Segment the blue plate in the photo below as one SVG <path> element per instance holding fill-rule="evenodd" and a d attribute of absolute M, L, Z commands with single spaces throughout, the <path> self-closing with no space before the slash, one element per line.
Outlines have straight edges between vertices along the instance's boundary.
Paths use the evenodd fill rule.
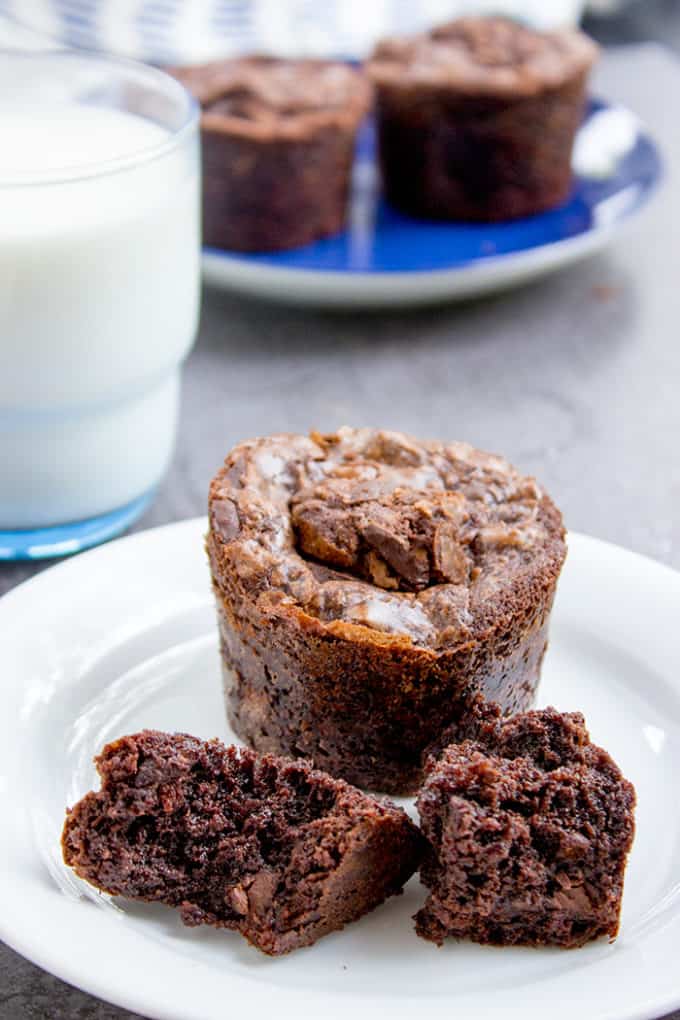
<path fill-rule="evenodd" d="M 204 248 L 204 275 L 210 283 L 238 288 L 253 294 L 292 301 L 331 304 L 408 304 L 447 298 L 462 298 L 519 283 L 594 252 L 609 240 L 612 233 L 643 206 L 659 182 L 662 166 L 657 148 L 630 112 L 593 99 L 589 104 L 575 147 L 575 176 L 572 194 L 565 204 L 546 213 L 497 224 L 469 224 L 413 219 L 390 207 L 380 194 L 376 157 L 374 124 L 369 120 L 360 134 L 347 229 L 333 237 L 285 252 L 246 254 Z"/>

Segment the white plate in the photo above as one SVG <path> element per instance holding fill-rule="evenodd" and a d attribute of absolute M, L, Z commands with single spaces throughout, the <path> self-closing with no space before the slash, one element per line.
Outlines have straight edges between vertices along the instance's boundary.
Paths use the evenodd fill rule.
<path fill-rule="evenodd" d="M 78 896 L 79 887 L 61 865 L 57 846 L 65 805 L 87 790 L 95 778 L 90 758 L 106 740 L 148 725 L 231 739 L 222 713 L 215 628 L 202 541 L 205 521 L 195 520 L 125 538 L 47 571 L 0 600 L 3 681 L 0 696 L 0 904 L 0 936 L 21 953 L 76 986 L 149 1017 L 167 1020 L 222 1020 L 229 1016 L 371 1020 L 378 1016 L 412 1020 L 414 1013 L 436 1020 L 546 1019 L 629 1020 L 657 1017 L 680 1004 L 677 952 L 680 936 L 680 816 L 677 786 L 680 764 L 680 575 L 658 564 L 601 542 L 573 534 L 558 597 L 540 699 L 563 709 L 583 709 L 595 739 L 611 751 L 638 789 L 637 835 L 627 875 L 621 935 L 613 945 L 601 941 L 577 951 L 484 948 L 455 942 L 439 950 L 415 936 L 410 918 L 424 898 L 418 882 L 365 919 L 303 951 L 273 961 L 259 954 L 234 933 L 183 928 L 173 910 L 122 903 L 115 909 L 103 896 Z"/>

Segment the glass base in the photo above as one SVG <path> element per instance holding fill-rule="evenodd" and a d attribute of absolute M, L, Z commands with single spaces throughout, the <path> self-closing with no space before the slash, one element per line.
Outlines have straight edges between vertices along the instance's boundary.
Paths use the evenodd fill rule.
<path fill-rule="evenodd" d="M 142 515 L 151 503 L 155 490 L 151 490 L 125 506 L 103 515 L 67 524 L 28 530 L 0 530 L 0 561 L 19 560 L 37 560 L 73 554 L 106 541 L 120 534 Z"/>

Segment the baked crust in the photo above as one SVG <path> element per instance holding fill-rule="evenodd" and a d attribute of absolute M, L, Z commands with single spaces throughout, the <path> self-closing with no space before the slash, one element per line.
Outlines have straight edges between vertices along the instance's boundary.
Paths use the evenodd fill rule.
<path fill-rule="evenodd" d="M 266 251 L 297 247 L 340 231 L 345 219 L 356 132 L 371 102 L 371 87 L 362 72 L 342 62 L 317 60 L 291 60 L 254 56 L 173 70 L 174 75 L 195 95 L 202 107 L 203 214 L 204 240 L 210 246 L 243 251 Z"/>
<path fill-rule="evenodd" d="M 281 435 L 244 442 L 234 449 L 211 484 L 207 545 L 217 606 L 228 715 L 236 733 L 258 750 L 312 758 L 319 767 L 366 788 L 403 793 L 416 789 L 422 775 L 422 754 L 448 726 L 466 713 L 470 698 L 480 692 L 510 713 L 527 707 L 532 701 L 546 644 L 549 613 L 566 550 L 561 516 L 547 495 L 505 461 L 461 443 L 422 442 L 402 434 L 369 429 L 343 429 L 333 435 Z M 342 570 L 332 562 L 353 549 Z"/>
<path fill-rule="evenodd" d="M 437 88 L 468 96 L 491 96 L 515 99 L 559 88 L 588 71 L 597 57 L 598 47 L 588 36 L 578 30 L 564 29 L 547 32 L 535 31 L 515 21 L 501 17 L 463 17 L 418 35 L 384 39 L 377 44 L 367 66 L 370 77 L 378 85 L 391 85 L 407 91 L 412 89 Z"/>
<path fill-rule="evenodd" d="M 572 185 L 571 156 L 575 136 L 583 115 L 588 74 L 599 50 L 585 34 L 568 30 L 546 33 L 535 32 L 504 18 L 463 18 L 419 36 L 380 42 L 366 68 L 375 86 L 380 157 L 384 190 L 388 201 L 410 215 L 435 219 L 489 222 L 528 216 L 559 205 L 568 199 Z"/>

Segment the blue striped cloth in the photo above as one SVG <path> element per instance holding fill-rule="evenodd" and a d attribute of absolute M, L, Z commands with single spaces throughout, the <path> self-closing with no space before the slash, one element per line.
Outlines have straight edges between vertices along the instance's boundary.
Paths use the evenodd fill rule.
<path fill-rule="evenodd" d="M 0 12 L 40 35 L 70 47 L 100 50 L 158 63 L 191 63 L 254 50 L 284 54 L 361 57 L 368 51 L 377 37 L 393 32 L 408 32 L 462 13 L 504 10 L 545 27 L 578 19 L 583 0 L 493 0 L 0 0 Z"/>
<path fill-rule="evenodd" d="M 152 62 L 164 63 L 200 61 L 253 48 L 257 43 L 254 30 L 254 15 L 256 4 L 251 0 L 0 0 L 0 13 L 40 35 L 63 46 L 111 52 Z"/>

